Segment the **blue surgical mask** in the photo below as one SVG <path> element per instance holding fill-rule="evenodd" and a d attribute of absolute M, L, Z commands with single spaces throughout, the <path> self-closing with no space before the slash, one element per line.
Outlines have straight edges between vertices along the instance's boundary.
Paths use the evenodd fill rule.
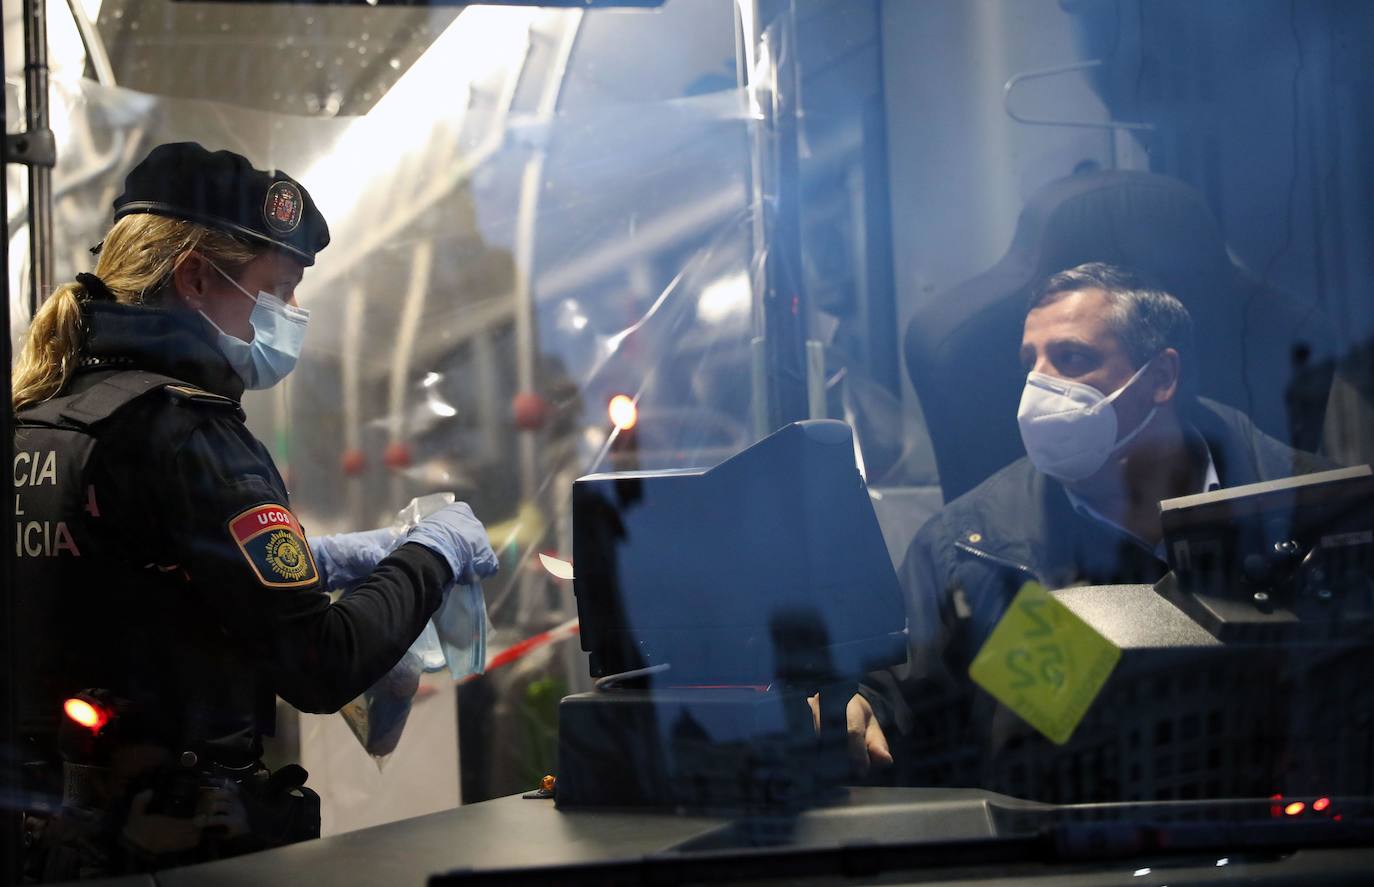
<path fill-rule="evenodd" d="M 456 582 L 446 593 L 442 604 L 431 620 L 453 680 L 459 680 L 470 675 L 484 673 L 486 662 L 486 642 L 490 625 L 481 584 L 475 578 L 469 583 Z"/>
<path fill-rule="evenodd" d="M 234 370 L 243 380 L 248 389 L 260 390 L 272 387 L 290 373 L 299 358 L 309 318 L 309 310 L 289 305 L 273 294 L 261 290 L 255 298 L 212 261 L 211 266 L 245 296 L 255 302 L 249 321 L 254 333 L 253 341 L 246 342 L 225 332 L 203 311 L 198 312 L 218 332 L 218 346 Z"/>

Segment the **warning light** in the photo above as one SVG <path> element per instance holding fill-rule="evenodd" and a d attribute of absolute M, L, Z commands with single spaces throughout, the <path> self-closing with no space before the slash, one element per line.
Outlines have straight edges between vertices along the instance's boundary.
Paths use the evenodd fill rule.
<path fill-rule="evenodd" d="M 1284 812 L 1290 816 L 1296 816 L 1300 814 L 1306 809 L 1306 805 L 1301 801 L 1289 803 L 1284 809 Z"/>
<path fill-rule="evenodd" d="M 637 406 L 632 398 L 623 394 L 613 396 L 609 404 L 608 413 L 613 424 L 621 431 L 629 431 L 637 424 Z"/>
<path fill-rule="evenodd" d="M 1331 803 L 1330 799 L 1327 797 L 1323 797 L 1318 799 L 1313 803 L 1312 808 L 1315 812 L 1320 812 L 1324 811 L 1330 807 Z"/>
<path fill-rule="evenodd" d="M 66 700 L 64 704 L 64 711 L 69 718 L 78 724 L 97 733 L 109 720 L 109 714 L 104 710 L 81 698 L 74 697 Z"/>

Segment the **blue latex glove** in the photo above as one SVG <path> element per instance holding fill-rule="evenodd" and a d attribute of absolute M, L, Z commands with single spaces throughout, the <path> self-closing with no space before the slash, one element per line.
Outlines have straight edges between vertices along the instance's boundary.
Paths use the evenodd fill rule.
<path fill-rule="evenodd" d="M 445 559 L 451 569 L 454 582 L 459 585 L 473 583 L 479 578 L 493 575 L 499 567 L 499 561 L 491 546 L 484 527 L 466 503 L 457 502 L 446 506 L 424 518 L 406 534 L 404 541 L 419 543 Z"/>
<path fill-rule="evenodd" d="M 404 541 L 404 531 L 394 528 L 383 528 L 375 530 L 315 537 L 308 540 L 325 588 L 342 591 L 346 595 L 353 590 L 353 586 L 370 575 L 380 561 Z M 433 622 L 427 622 L 423 631 L 411 646 L 409 652 L 419 659 L 424 671 L 431 672 L 444 668 L 447 661 Z M 406 659 L 397 665 L 398 669 L 406 665 Z"/>
<path fill-rule="evenodd" d="M 402 542 L 402 533 L 389 528 L 308 538 L 309 544 L 325 589 L 343 589 L 366 577 L 375 569 L 376 565 Z"/>

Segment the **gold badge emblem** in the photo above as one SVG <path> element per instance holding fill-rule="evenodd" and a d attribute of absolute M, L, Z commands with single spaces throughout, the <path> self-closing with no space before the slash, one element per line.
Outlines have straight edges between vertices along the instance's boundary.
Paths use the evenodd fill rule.
<path fill-rule="evenodd" d="M 294 581 L 302 580 L 310 570 L 309 561 L 296 535 L 284 530 L 273 533 L 267 544 L 265 555 L 268 566 L 284 579 Z"/>
<path fill-rule="evenodd" d="M 297 228 L 301 221 L 303 213 L 303 198 L 298 188 L 289 181 L 277 181 L 269 188 L 263 209 L 264 220 L 270 229 L 280 234 L 289 234 Z"/>

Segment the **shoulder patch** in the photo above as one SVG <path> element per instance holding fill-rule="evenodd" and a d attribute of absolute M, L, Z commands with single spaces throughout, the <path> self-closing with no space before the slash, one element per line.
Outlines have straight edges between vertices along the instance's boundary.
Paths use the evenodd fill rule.
<path fill-rule="evenodd" d="M 249 509 L 231 519 L 227 526 L 230 534 L 263 586 L 278 588 L 294 588 L 312 585 L 318 580 L 318 574 L 303 529 L 290 510 L 280 504 L 265 504 Z"/>
<path fill-rule="evenodd" d="M 163 387 L 175 401 L 216 406 L 238 410 L 241 404 L 231 398 L 220 395 L 189 385 L 167 385 Z"/>

